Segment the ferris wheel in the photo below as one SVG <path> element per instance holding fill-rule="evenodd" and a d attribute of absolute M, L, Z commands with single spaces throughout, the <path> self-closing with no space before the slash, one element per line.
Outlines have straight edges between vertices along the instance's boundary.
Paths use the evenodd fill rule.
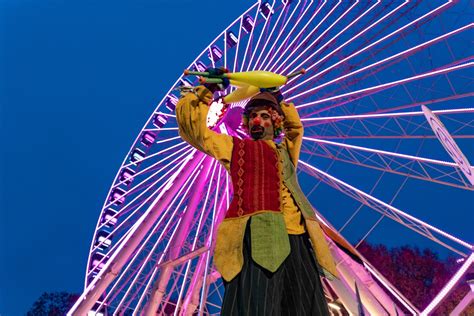
<path fill-rule="evenodd" d="M 466 45 L 472 38 L 473 25 L 469 16 L 469 1 L 283 1 L 275 0 L 257 2 L 220 33 L 187 68 L 201 72 L 208 67 L 225 67 L 231 72 L 265 70 L 286 75 L 304 68 L 306 75 L 293 78 L 281 89 L 287 100 L 295 103 L 305 128 L 305 133 L 299 165 L 299 181 L 323 223 L 356 248 L 361 241 L 407 237 L 405 243 L 420 238 L 462 258 L 459 270 L 425 310 L 419 310 L 360 254 L 361 262 L 355 261 L 330 240 L 332 253 L 337 261 L 341 280 L 323 280 L 331 312 L 336 316 L 341 308 L 356 314 L 361 302 L 367 314 L 378 315 L 404 313 L 427 315 L 435 309 L 474 261 L 473 246 L 459 237 L 455 227 L 440 227 L 432 223 L 433 214 L 446 211 L 441 201 L 454 191 L 456 197 L 449 212 L 461 221 L 474 192 L 474 177 L 468 159 L 473 160 L 474 110 L 468 102 L 472 102 L 472 84 L 473 48 Z M 212 258 L 216 229 L 229 205 L 233 187 L 225 169 L 211 158 L 191 147 L 180 138 L 174 111 L 182 90 L 199 84 L 196 78 L 182 75 L 152 112 L 130 149 L 118 171 L 103 205 L 92 240 L 85 277 L 84 292 L 68 314 L 126 315 L 157 314 L 176 315 L 219 314 L 224 289 L 220 276 L 213 266 Z M 245 136 L 239 120 L 244 101 L 228 105 L 225 112 L 219 103 L 211 104 L 208 125 L 216 131 L 236 136 Z M 419 189 L 432 201 L 428 209 L 417 203 L 414 188 Z"/>

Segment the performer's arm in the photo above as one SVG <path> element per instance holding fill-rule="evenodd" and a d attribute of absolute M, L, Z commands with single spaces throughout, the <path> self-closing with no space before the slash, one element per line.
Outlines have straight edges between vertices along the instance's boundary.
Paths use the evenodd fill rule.
<path fill-rule="evenodd" d="M 229 170 L 233 144 L 232 137 L 228 135 L 218 133 L 211 130 L 207 127 L 207 116 L 209 108 L 208 104 L 212 101 L 212 94 L 208 89 L 203 86 L 195 87 L 195 93 L 191 92 L 187 94 L 178 101 L 176 108 L 176 115 L 179 128 L 179 133 L 183 140 L 184 140 L 197 149 L 215 158 L 225 166 Z"/>
<path fill-rule="evenodd" d="M 283 141 L 285 144 L 289 153 L 291 160 L 296 168 L 298 162 L 303 136 L 303 126 L 300 119 L 299 115 L 293 103 L 280 102 L 282 109 L 285 116 L 284 123 L 284 130 L 285 136 Z"/>

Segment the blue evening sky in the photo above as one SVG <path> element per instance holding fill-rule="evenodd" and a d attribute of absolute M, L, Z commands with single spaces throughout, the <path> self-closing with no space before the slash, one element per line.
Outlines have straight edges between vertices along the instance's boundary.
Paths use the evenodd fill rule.
<path fill-rule="evenodd" d="M 224 2 L 212 0 L 198 1 L 147 0 L 123 1 L 0 0 L 0 125 L 1 131 L 0 182 L 0 316 L 23 315 L 43 291 L 57 291 L 82 292 L 84 272 L 91 238 L 104 199 L 116 172 L 129 148 L 150 113 L 189 63 L 229 24 L 251 5 L 253 1 Z"/>
<path fill-rule="evenodd" d="M 183 70 L 219 33 L 255 1 L 250 0 L 228 1 L 204 0 L 147 0 L 129 1 L 0 0 L 0 134 L 1 144 L 0 165 L 0 316 L 23 315 L 43 292 L 66 291 L 80 293 L 83 288 L 83 279 L 90 242 L 102 204 L 119 166 L 149 115 Z M 413 200 L 420 205 L 428 203 L 423 194 L 429 197 L 429 192 L 422 192 Z M 454 223 L 457 219 L 445 218 L 436 213 L 438 222 Z M 461 236 L 465 236 L 470 223 L 460 223 Z"/>

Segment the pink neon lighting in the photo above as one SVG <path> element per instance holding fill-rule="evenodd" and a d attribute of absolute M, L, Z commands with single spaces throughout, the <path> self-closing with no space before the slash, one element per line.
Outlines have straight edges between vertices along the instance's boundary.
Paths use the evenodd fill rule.
<path fill-rule="evenodd" d="M 323 45 L 319 46 L 321 47 L 315 51 L 302 62 L 298 65 L 303 65 L 320 51 L 325 48 L 326 45 L 330 43 L 343 33 L 360 19 L 367 14 L 381 2 L 377 1 L 376 3 L 371 6 L 368 10 L 361 14 L 354 20 L 345 27 Z M 348 9 L 330 26 L 313 42 L 316 42 L 330 30 L 332 29 L 332 27 L 348 14 L 360 1 L 357 1 Z M 287 72 L 291 65 L 295 63 L 299 56 L 298 56 L 281 71 L 281 73 L 287 73 Z M 300 56 L 310 48 L 309 45 L 300 55 Z"/>
<path fill-rule="evenodd" d="M 371 25 L 354 36 L 350 39 L 334 50 L 332 50 L 330 54 L 327 55 L 320 59 L 310 66 L 310 67 L 306 69 L 309 70 L 313 68 L 325 60 L 344 47 L 372 28 L 373 27 L 381 22 L 404 6 L 410 2 L 406 1 L 391 11 L 383 17 Z M 301 83 L 302 84 L 310 80 L 316 76 L 317 75 L 314 75 L 309 78 Z M 290 91 L 299 86 L 301 85 L 299 84 L 287 90 L 288 91 Z M 294 79 L 292 79 L 288 82 L 290 83 L 294 81 Z M 329 69 L 333 68 L 335 66 L 331 66 Z M 300 59 L 299 58 L 301 55 L 296 58 L 296 59 Z M 299 67 L 303 64 L 301 63 L 300 62 Z M 358 51 L 361 52 L 363 51 Z M 341 62 L 337 63 L 338 64 Z"/>
<path fill-rule="evenodd" d="M 369 65 L 339 77 L 320 85 L 304 91 L 304 92 L 292 96 L 292 98 L 296 98 L 303 95 L 322 88 L 336 82 L 363 71 L 374 67 L 378 65 L 389 61 L 397 58 L 401 56 L 421 49 L 434 43 L 445 39 L 446 38 L 473 27 L 474 23 L 465 26 L 457 29 L 448 33 L 444 34 L 429 41 L 423 43 L 401 52 L 393 55 Z M 321 72 L 311 77 L 316 79 Z M 287 92 L 292 90 L 294 88 L 289 88 Z"/>
<path fill-rule="evenodd" d="M 246 71 L 248 71 L 251 65 L 257 51 L 262 37 L 265 32 L 264 32 L 267 27 L 268 23 L 271 19 L 271 16 L 273 15 L 269 15 L 265 20 L 265 22 L 254 49 L 253 48 L 253 52 L 248 64 Z M 273 3 L 271 6 L 271 10 L 273 10 L 273 7 L 275 3 L 275 1 L 273 1 Z M 254 26 L 255 28 L 255 25 Z"/>
<path fill-rule="evenodd" d="M 468 62 L 470 63 L 463 64 L 434 71 L 422 74 L 383 84 L 359 90 L 323 99 L 302 104 L 295 108 L 301 108 L 333 100 L 341 98 L 359 94 L 364 92 L 368 93 L 389 88 L 394 86 L 415 80 L 421 79 L 432 76 L 446 73 L 460 69 L 468 68 L 474 65 L 474 62 Z M 290 100 L 294 99 L 294 96 L 287 99 Z"/>
<path fill-rule="evenodd" d="M 411 306 L 406 303 L 405 299 L 404 299 L 395 291 L 392 288 L 384 279 L 380 277 L 376 271 L 372 269 L 372 267 L 364 262 L 364 267 L 366 267 L 369 272 L 374 276 L 383 284 L 385 288 L 389 290 L 391 294 L 395 296 L 412 314 L 413 315 L 417 315 L 418 311 L 413 309 Z"/>
<path fill-rule="evenodd" d="M 428 316 L 439 304 L 449 293 L 464 274 L 470 267 L 474 260 L 474 253 L 473 252 L 461 267 L 451 279 L 440 292 L 427 307 L 423 311 L 419 316 Z"/>
<path fill-rule="evenodd" d="M 303 26 L 300 32 L 295 36 L 294 37 L 293 41 L 287 47 L 291 47 L 293 44 L 306 29 L 307 27 L 310 23 L 317 15 L 324 5 L 326 4 L 327 0 L 324 0 L 323 4 L 322 5 L 318 7 L 316 11 L 308 21 L 305 26 Z M 298 18 L 293 27 L 285 38 L 281 43 L 285 43 L 293 32 L 296 27 L 299 23 L 300 21 L 305 15 L 309 9 L 311 5 L 311 4 L 305 9 L 305 10 L 302 15 Z M 270 65 L 271 61 L 278 55 L 279 57 L 278 61 L 283 55 L 286 51 L 287 50 L 284 51 L 280 54 L 278 54 L 279 50 L 278 48 L 276 52 L 276 53 L 272 55 L 269 61 L 268 60 L 268 65 Z M 296 10 L 296 7 L 298 7 L 301 2 L 300 0 L 295 8 L 290 17 L 285 25 L 282 29 L 283 30 L 291 19 L 291 18 Z M 271 48 L 270 51 L 271 52 L 276 44 L 281 35 L 281 31 L 280 34 L 274 42 L 274 43 Z M 261 68 L 265 69 L 264 65 L 266 65 L 265 62 L 267 59 L 269 55 L 268 54 L 262 62 L 262 66 Z M 313 1 L 310 2 L 312 3 Z"/>
<path fill-rule="evenodd" d="M 428 16 L 440 10 L 444 7 L 450 4 L 453 0 L 449 0 L 448 2 L 431 11 L 400 28 L 385 36 L 371 44 L 341 60 L 335 64 L 327 68 L 323 71 L 316 75 L 319 75 L 328 71 L 351 58 L 365 51 L 381 42 L 395 34 L 414 24 Z M 374 23 L 365 30 L 361 31 L 359 34 L 354 37 L 354 39 L 356 38 L 375 25 L 379 23 L 384 19 L 397 10 L 408 3 L 408 0 L 404 3 L 392 11 L 381 19 Z M 287 90 L 290 91 L 313 79 L 314 75 L 313 77 L 308 78 L 302 82 Z M 316 63 L 305 69 L 308 71 L 315 67 L 319 63 Z M 346 43 L 341 48 L 348 44 L 350 41 Z"/>
<path fill-rule="evenodd" d="M 300 163 L 321 174 L 335 182 L 343 186 L 348 188 L 370 200 L 374 201 L 395 213 L 409 219 L 414 222 L 427 228 L 471 250 L 474 246 L 441 230 L 402 211 L 374 197 L 346 183 L 341 180 L 336 178 L 317 168 L 301 160 L 299 160 Z"/>
<path fill-rule="evenodd" d="M 426 158 L 402 154 L 391 152 L 364 147 L 335 142 L 314 138 L 307 137 L 303 137 L 303 139 L 308 140 L 314 142 L 332 145 L 347 148 L 369 152 L 374 153 L 391 156 L 412 160 L 435 164 L 452 167 L 456 167 L 458 164 L 454 163 L 443 161 Z"/>
<path fill-rule="evenodd" d="M 287 7 L 284 4 L 284 8 L 281 10 L 279 15 L 267 39 L 264 44 L 261 52 L 256 60 L 254 69 L 257 70 L 259 65 L 259 62 L 261 58 L 264 54 L 264 50 L 269 46 L 269 42 L 281 18 Z M 291 18 L 296 10 L 296 9 L 300 4 L 302 2 L 298 2 L 298 3 L 294 8 L 290 16 L 287 20 L 285 24 L 281 29 L 280 27 L 280 31 L 277 37 L 273 42 L 273 44 L 270 48 L 267 55 L 266 56 L 270 55 L 270 53 L 276 44 L 276 43 L 281 35 L 283 30 L 286 29 L 286 26 L 291 19 Z"/>
<path fill-rule="evenodd" d="M 297 9 L 301 3 L 301 1 L 298 1 L 298 3 L 294 8 L 285 24 L 280 30 L 280 32 L 277 37 L 273 42 L 273 44 L 269 51 L 270 52 L 272 52 L 279 40 L 283 31 L 291 20 Z M 308 11 L 311 6 L 311 3 L 304 11 L 302 15 L 297 19 L 292 28 L 288 33 L 288 34 L 283 41 L 284 44 L 287 41 L 289 36 L 291 35 L 298 24 L 303 17 Z M 269 56 L 271 57 L 269 61 L 269 64 L 278 53 L 280 49 L 279 47 L 273 55 L 267 54 L 263 60 L 260 69 L 266 69 L 262 66 L 266 63 L 265 62 Z M 284 9 L 280 11 L 283 13 Z M 313 3 L 313 1 L 310 2 Z M 285 7 L 286 9 L 286 4 Z M 258 68 L 258 63 L 257 66 Z"/>
<path fill-rule="evenodd" d="M 306 39 L 318 30 L 320 25 L 324 23 L 329 16 L 333 13 L 342 2 L 343 1 L 339 0 L 338 2 L 324 17 L 315 27 L 310 34 L 307 35 L 304 40 L 300 42 L 300 44 L 293 50 L 295 51 L 304 43 Z M 319 36 L 311 43 L 314 43 L 321 38 L 324 34 L 328 32 L 332 27 L 339 19 L 330 26 Z M 281 65 L 285 65 L 285 64 L 292 55 L 291 53 L 284 61 L 279 64 Z M 308 46 L 303 52 L 303 53 L 309 49 L 310 45 L 308 45 Z M 281 66 L 274 71 L 278 72 Z M 275 65 L 278 63 L 279 59 L 274 63 Z M 356 2 L 353 6 L 357 4 Z M 273 67 L 272 70 L 273 72 Z"/>

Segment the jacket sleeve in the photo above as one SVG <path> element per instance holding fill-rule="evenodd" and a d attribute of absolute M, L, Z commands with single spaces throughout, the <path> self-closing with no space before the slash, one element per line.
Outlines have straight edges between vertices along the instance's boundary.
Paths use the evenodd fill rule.
<path fill-rule="evenodd" d="M 209 108 L 208 105 L 212 100 L 212 93 L 203 86 L 195 87 L 194 93 L 188 93 L 178 101 L 176 108 L 176 116 L 179 129 L 179 134 L 182 139 L 197 149 L 207 154 L 216 159 L 228 170 L 230 170 L 230 162 L 232 153 L 233 141 L 231 136 L 215 132 L 207 127 L 207 116 Z"/>
<path fill-rule="evenodd" d="M 285 118 L 283 123 L 285 136 L 284 135 L 283 143 L 286 147 L 289 153 L 289 155 L 295 167 L 297 166 L 301 148 L 303 138 L 303 134 L 304 130 L 298 113 L 293 103 L 288 103 L 282 102 L 281 105 Z"/>

